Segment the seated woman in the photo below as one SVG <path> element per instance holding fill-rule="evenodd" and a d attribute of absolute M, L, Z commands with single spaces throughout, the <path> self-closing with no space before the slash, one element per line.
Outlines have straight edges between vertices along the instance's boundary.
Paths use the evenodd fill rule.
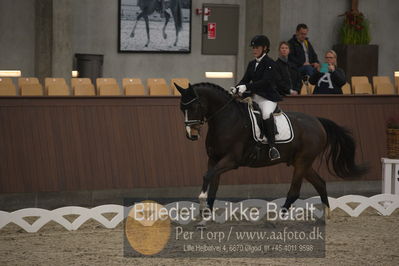
<path fill-rule="evenodd" d="M 343 94 L 341 87 L 346 84 L 345 74 L 343 70 L 337 67 L 337 56 L 334 50 L 328 50 L 325 55 L 325 60 L 327 64 L 327 68 L 323 69 L 323 64 L 317 67 L 317 71 L 310 77 L 309 81 L 312 85 L 316 85 L 313 94 Z"/>
<path fill-rule="evenodd" d="M 276 62 L 277 66 L 277 70 L 281 78 L 277 80 L 277 87 L 280 94 L 285 95 L 298 95 L 300 91 L 301 87 L 301 75 L 294 63 L 288 61 L 288 56 L 290 52 L 289 44 L 286 42 L 281 42 L 279 46 L 279 56 Z"/>

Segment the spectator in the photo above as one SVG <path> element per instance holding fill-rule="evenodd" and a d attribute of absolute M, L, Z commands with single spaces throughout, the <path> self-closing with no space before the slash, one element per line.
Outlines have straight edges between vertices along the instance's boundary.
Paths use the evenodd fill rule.
<path fill-rule="evenodd" d="M 337 56 L 334 50 L 330 50 L 326 52 L 325 57 L 326 65 L 324 66 L 318 67 L 314 74 L 310 77 L 309 81 L 312 85 L 316 85 L 313 94 L 343 94 L 342 90 L 342 86 L 345 85 L 346 81 L 345 75 L 343 70 L 337 67 Z"/>
<path fill-rule="evenodd" d="M 298 95 L 300 91 L 301 87 L 301 76 L 297 68 L 294 63 L 288 61 L 288 57 L 290 52 L 289 44 L 286 42 L 281 42 L 279 45 L 279 56 L 276 61 L 277 67 L 277 71 L 279 72 L 281 79 L 277 83 L 280 94 L 285 95 Z"/>
<path fill-rule="evenodd" d="M 319 66 L 319 63 L 317 55 L 313 48 L 313 47 L 307 37 L 308 32 L 308 28 L 306 24 L 299 24 L 296 29 L 296 34 L 287 42 L 290 44 L 290 48 L 289 61 L 293 62 L 298 68 L 302 76 L 305 80 L 314 73 L 315 69 Z"/>

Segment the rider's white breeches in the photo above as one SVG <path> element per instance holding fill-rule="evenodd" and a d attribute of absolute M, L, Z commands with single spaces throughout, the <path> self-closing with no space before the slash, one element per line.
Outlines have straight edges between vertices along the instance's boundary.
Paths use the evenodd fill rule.
<path fill-rule="evenodd" d="M 253 95 L 253 100 L 258 104 L 262 112 L 262 116 L 263 120 L 270 118 L 270 114 L 272 114 L 275 109 L 278 103 L 270 101 L 256 94 Z"/>

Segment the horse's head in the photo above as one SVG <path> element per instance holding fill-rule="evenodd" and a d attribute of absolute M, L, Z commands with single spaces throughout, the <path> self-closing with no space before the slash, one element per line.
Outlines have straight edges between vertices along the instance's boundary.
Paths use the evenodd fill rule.
<path fill-rule="evenodd" d="M 189 83 L 189 86 L 186 90 L 174 83 L 177 89 L 181 95 L 181 99 L 180 108 L 184 114 L 185 118 L 186 136 L 191 140 L 198 140 L 200 133 L 200 128 L 204 123 L 205 119 L 203 107 L 201 104 L 200 99 L 195 89 Z"/>

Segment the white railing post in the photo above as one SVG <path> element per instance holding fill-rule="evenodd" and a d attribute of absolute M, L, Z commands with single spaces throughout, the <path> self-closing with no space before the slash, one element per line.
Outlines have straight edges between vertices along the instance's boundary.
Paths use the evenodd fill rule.
<path fill-rule="evenodd" d="M 392 194 L 399 195 L 399 159 L 398 159 L 381 158 L 382 166 L 382 193 L 385 194 Z"/>
<path fill-rule="evenodd" d="M 393 172 L 392 176 L 394 180 L 395 185 L 395 189 L 394 194 L 399 195 L 399 160 L 395 160 L 398 162 L 396 163 L 395 163 L 393 168 L 394 170 L 394 174 Z"/>

